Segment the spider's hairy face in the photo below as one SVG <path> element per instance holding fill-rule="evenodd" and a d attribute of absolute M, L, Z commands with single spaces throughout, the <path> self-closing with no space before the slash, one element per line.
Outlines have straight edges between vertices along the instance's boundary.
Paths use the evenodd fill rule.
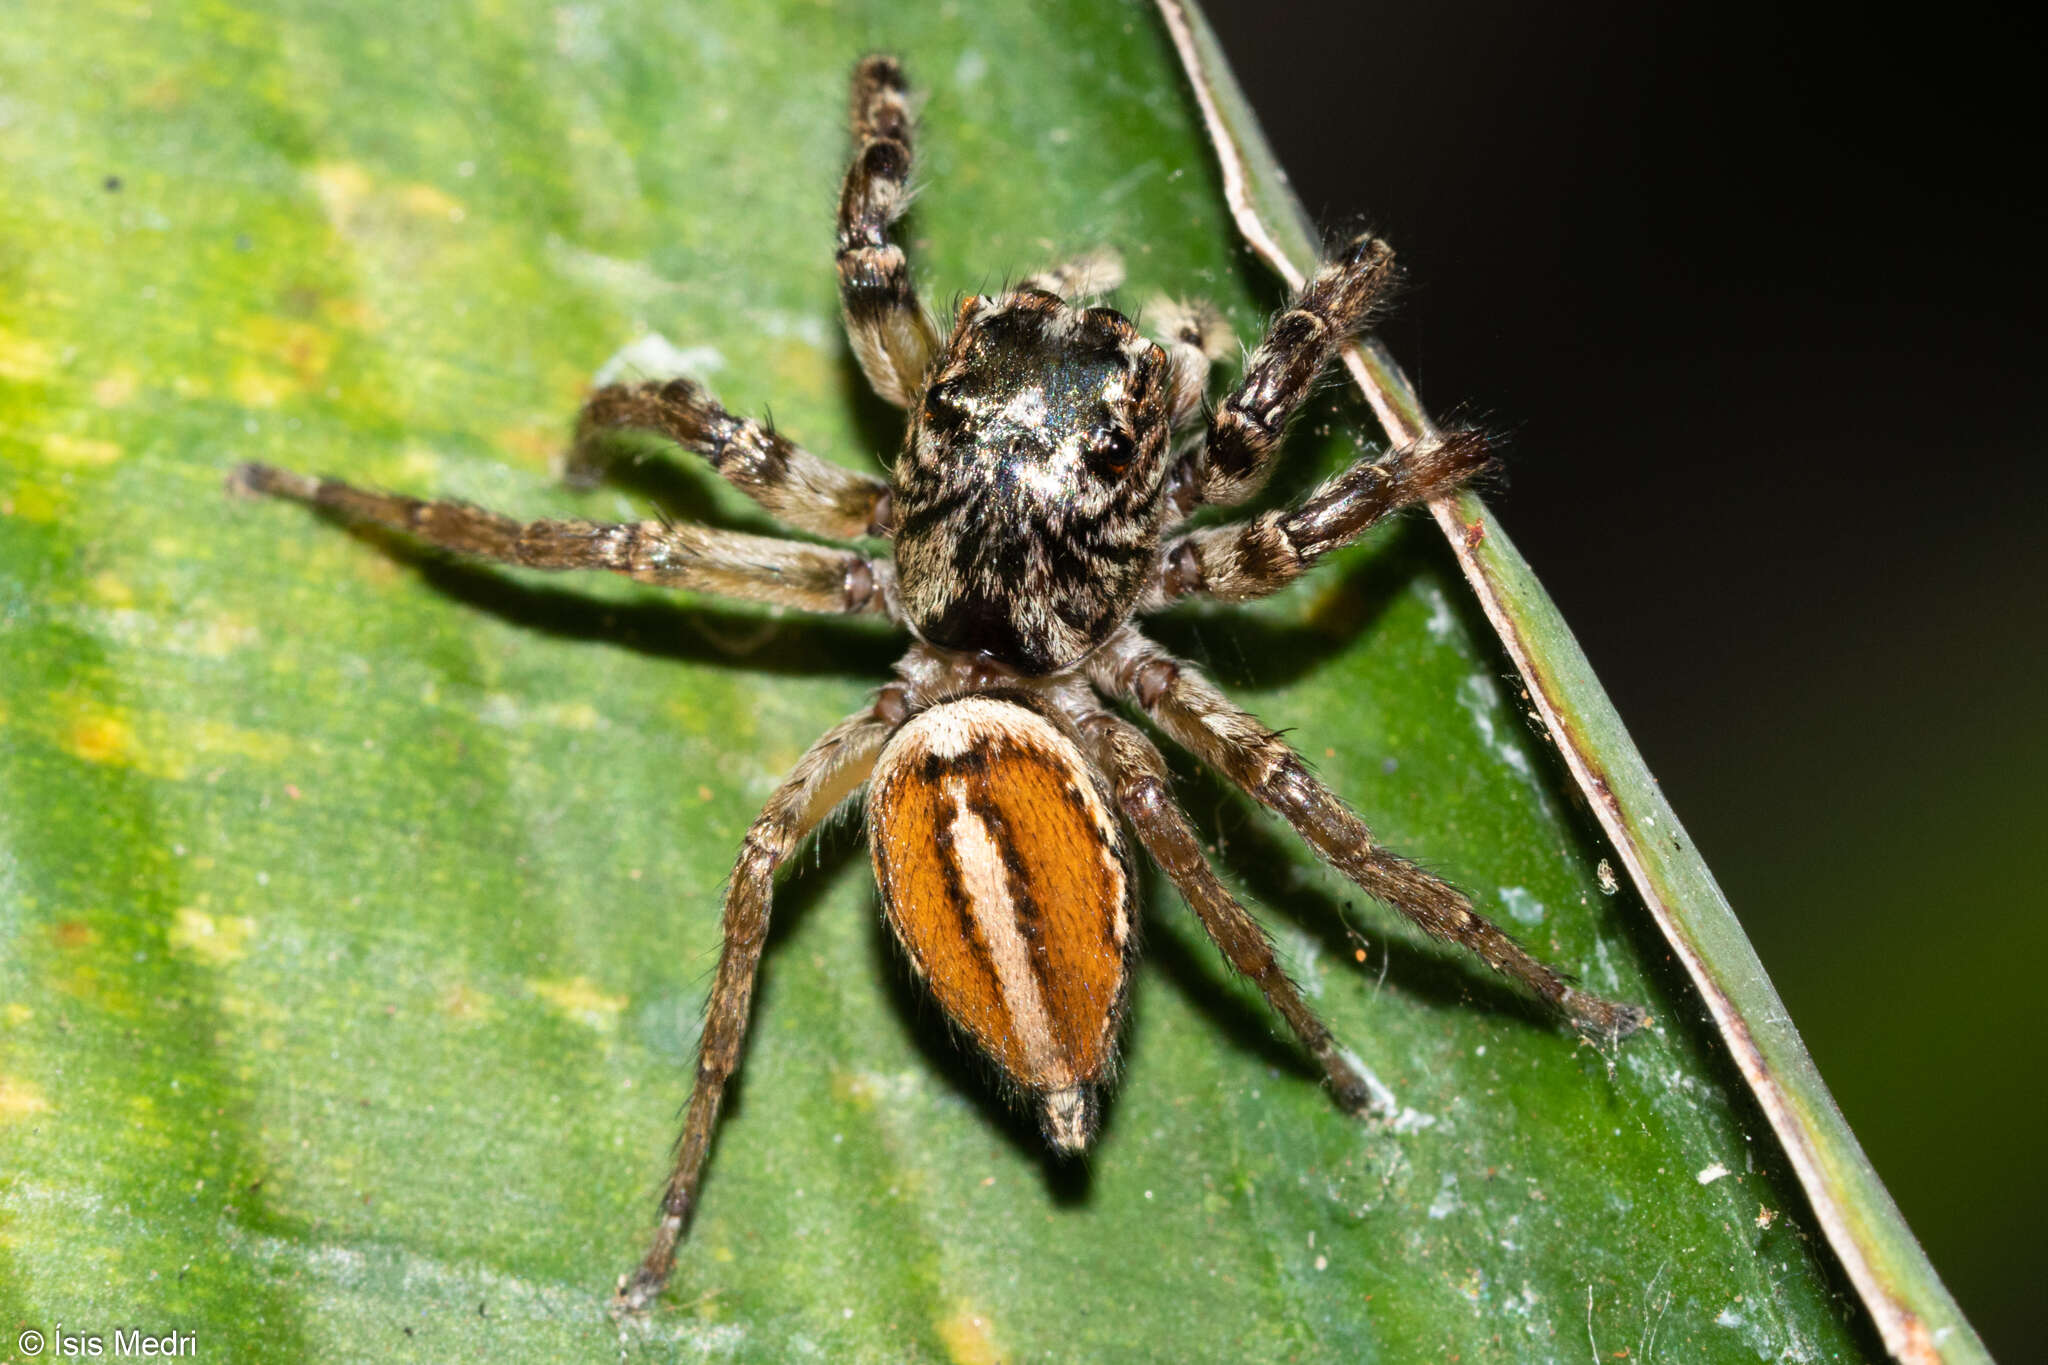
<path fill-rule="evenodd" d="M 998 298 L 974 297 L 963 304 L 951 339 L 931 373 L 896 472 L 897 525 L 895 555 L 904 609 L 917 635 L 942 648 L 985 656 L 1027 675 L 1047 675 L 1074 664 L 1127 620 L 1157 551 L 1169 438 L 1170 369 L 1165 352 L 1110 308 L 1073 309 L 1053 294 L 1025 288 Z"/>

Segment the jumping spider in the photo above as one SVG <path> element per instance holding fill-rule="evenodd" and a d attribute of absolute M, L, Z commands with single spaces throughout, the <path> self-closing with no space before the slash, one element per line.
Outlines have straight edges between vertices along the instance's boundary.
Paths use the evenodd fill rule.
<path fill-rule="evenodd" d="M 1138 939 L 1131 832 L 1177 887 L 1234 968 L 1250 978 L 1318 1061 L 1347 1112 L 1369 1109 L 1372 1084 L 1290 983 L 1261 928 L 1210 869 L 1153 742 L 1109 706 L 1121 701 L 1295 828 L 1323 859 L 1433 935 L 1470 950 L 1596 1035 L 1618 1038 L 1641 1025 L 1643 1012 L 1582 993 L 1479 915 L 1461 892 L 1375 843 L 1365 824 L 1281 737 L 1143 634 L 1132 619 L 1188 597 L 1243 601 L 1273 593 L 1392 513 L 1456 487 L 1488 462 L 1483 441 L 1459 431 L 1353 465 L 1289 507 L 1198 531 L 1179 529 L 1199 507 L 1241 504 L 1264 484 L 1288 422 L 1391 275 L 1391 251 L 1361 236 L 1311 279 L 1250 355 L 1242 381 L 1203 421 L 1205 384 L 1222 325 L 1208 307 L 1161 304 L 1156 343 L 1115 310 L 1077 304 L 1116 285 L 1121 270 L 1103 254 L 1031 277 L 1001 295 L 968 297 L 943 333 L 920 301 L 890 228 L 906 208 L 912 130 L 899 63 L 871 55 L 854 71 L 850 118 L 857 147 L 839 201 L 836 259 L 845 323 L 859 365 L 881 397 L 910 412 L 908 436 L 887 481 L 828 464 L 762 424 L 728 413 L 687 380 L 611 385 L 592 395 L 578 424 L 579 461 L 613 428 L 654 430 L 692 451 L 786 524 L 831 539 L 892 541 L 880 555 L 692 525 L 513 520 L 469 505 L 379 493 L 251 463 L 233 483 L 407 532 L 436 547 L 534 569 L 606 569 L 649 582 L 821 613 L 884 614 L 914 637 L 891 682 L 806 752 L 747 833 L 725 897 L 723 942 L 688 1110 L 652 1247 L 618 1295 L 623 1307 L 642 1308 L 665 1284 L 693 1210 L 721 1099 L 739 1060 L 778 867 L 832 809 L 867 786 L 867 830 L 884 912 L 912 965 L 950 1019 L 1035 1106 L 1046 1141 L 1064 1155 L 1089 1146 L 1113 1069 Z"/>

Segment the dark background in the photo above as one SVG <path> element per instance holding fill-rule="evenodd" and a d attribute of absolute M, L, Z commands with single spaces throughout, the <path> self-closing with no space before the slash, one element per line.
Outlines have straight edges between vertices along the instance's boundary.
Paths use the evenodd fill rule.
<path fill-rule="evenodd" d="M 1493 504 L 1573 625 L 1648 760 L 1731 898 L 1841 1105 L 1946 1280 L 1996 1355 L 2028 1359 L 2048 1331 L 2040 968 L 2048 955 L 2048 686 L 2039 667 L 2048 630 L 2047 478 L 2038 431 L 2043 296 L 2042 145 L 2019 130 L 2042 101 L 2044 45 L 2016 19 L 1949 5 L 1910 14 L 1711 7 L 1276 4 L 1210 0 L 1211 20 L 1305 205 L 1332 229 L 1366 223 L 1393 241 L 1409 273 L 1397 313 L 1380 329 L 1438 414 L 1461 411 L 1509 434 L 1510 479 Z"/>

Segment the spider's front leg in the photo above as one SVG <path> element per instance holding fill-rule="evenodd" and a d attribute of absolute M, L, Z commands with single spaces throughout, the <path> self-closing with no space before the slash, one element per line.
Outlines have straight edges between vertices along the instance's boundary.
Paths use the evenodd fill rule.
<path fill-rule="evenodd" d="M 1231 702 L 1192 666 L 1172 656 L 1128 627 L 1092 656 L 1088 672 L 1098 687 L 1138 704 L 1172 737 L 1237 786 L 1288 821 L 1319 855 L 1375 898 L 1391 906 L 1433 936 L 1465 948 L 1570 1017 L 1579 1028 L 1601 1038 L 1620 1038 L 1640 1028 L 1648 1016 L 1641 1008 L 1588 995 L 1532 955 L 1476 910 L 1462 893 L 1407 860 L 1378 846 L 1365 822 L 1313 774 L 1305 760 L 1274 731 Z"/>
<path fill-rule="evenodd" d="M 1204 529 L 1174 538 L 1161 548 L 1158 570 L 1140 602 L 1140 611 L 1154 611 L 1184 596 L 1199 594 L 1230 602 L 1264 597 L 1285 587 L 1328 553 L 1351 543 L 1390 514 L 1449 492 L 1487 468 L 1491 461 L 1484 438 L 1474 431 L 1460 430 L 1430 437 L 1376 461 L 1360 461 L 1329 480 L 1295 504 L 1243 521 Z"/>
<path fill-rule="evenodd" d="M 899 407 L 911 406 L 938 345 L 937 332 L 915 289 L 903 249 L 889 239 L 889 229 L 908 207 L 912 131 L 902 70 L 895 58 L 877 54 L 863 59 L 854 72 L 849 115 L 857 147 L 843 183 L 839 208 L 836 260 L 844 319 L 851 345 L 871 385 L 881 397 Z"/>
<path fill-rule="evenodd" d="M 1182 516 L 1203 504 L 1234 505 L 1250 497 L 1265 481 L 1287 425 L 1345 339 L 1360 328 L 1394 273 L 1392 249 L 1376 238 L 1360 237 L 1306 283 L 1297 299 L 1272 325 L 1248 361 L 1243 379 L 1212 414 L 1205 446 L 1189 455 L 1185 472 L 1173 482 L 1187 490 L 1176 509 Z"/>
<path fill-rule="evenodd" d="M 1271 1005 L 1323 1067 L 1340 1106 L 1350 1113 L 1361 1114 L 1388 1107 L 1389 1092 L 1337 1043 L 1327 1026 L 1305 1001 L 1281 965 L 1263 928 L 1226 889 L 1204 856 L 1197 835 L 1173 797 L 1170 779 L 1159 751 L 1136 727 L 1104 711 L 1081 718 L 1078 728 L 1091 745 L 1091 758 L 1107 773 L 1120 808 L 1150 855 L 1174 884 L 1233 967 L 1259 987 Z"/>
<path fill-rule="evenodd" d="M 676 1248 L 695 1210 L 703 1168 L 728 1081 L 739 1064 L 757 972 L 768 929 L 775 871 L 824 818 L 867 780 L 875 759 L 906 713 L 905 688 L 900 683 L 883 688 L 873 707 L 840 723 L 813 744 L 749 829 L 727 890 L 723 916 L 724 939 L 700 1045 L 698 1066 L 673 1169 L 662 1199 L 662 1217 L 649 1250 L 631 1277 L 622 1277 L 614 1303 L 625 1311 L 641 1311 L 659 1293 L 673 1270 Z"/>

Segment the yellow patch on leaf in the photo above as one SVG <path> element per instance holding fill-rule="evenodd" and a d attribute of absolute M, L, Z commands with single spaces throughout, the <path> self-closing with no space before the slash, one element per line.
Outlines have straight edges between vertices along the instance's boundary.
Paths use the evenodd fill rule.
<path fill-rule="evenodd" d="M 119 460 L 123 452 L 120 446 L 112 442 L 71 435 L 67 433 L 53 432 L 44 434 L 41 440 L 42 450 L 47 461 L 56 466 L 68 468 L 97 468 L 109 465 Z"/>
<path fill-rule="evenodd" d="M 311 175 L 316 190 L 330 218 L 338 219 L 351 213 L 369 192 L 371 184 L 369 175 L 361 166 L 351 163 L 327 163 L 314 168 Z"/>
<path fill-rule="evenodd" d="M 88 586 L 94 598 L 104 605 L 115 608 L 128 608 L 134 605 L 133 589 L 113 571 L 102 571 L 90 580 Z"/>
<path fill-rule="evenodd" d="M 114 408 L 121 407 L 132 401 L 139 388 L 139 378 L 134 370 L 123 367 L 112 371 L 94 383 L 91 391 L 94 403 L 103 408 Z"/>
<path fill-rule="evenodd" d="M 48 346 L 36 340 L 0 329 L 0 378 L 24 383 L 37 381 L 47 377 L 54 369 L 54 358 Z"/>
<path fill-rule="evenodd" d="M 81 920 L 65 920 L 54 925 L 51 930 L 52 937 L 59 948 L 73 951 L 97 946 L 103 939 L 98 930 Z"/>
<path fill-rule="evenodd" d="M 588 702 L 574 702 L 550 704 L 541 709 L 541 718 L 547 725 L 579 732 L 587 732 L 599 728 L 603 721 L 601 714 Z"/>
<path fill-rule="evenodd" d="M 222 658 L 237 650 L 259 644 L 262 636 L 255 624 L 247 617 L 234 614 L 222 614 L 198 623 L 190 638 L 194 652 L 204 657 Z"/>
<path fill-rule="evenodd" d="M 466 215 L 460 202 L 435 186 L 422 183 L 405 185 L 398 193 L 398 202 L 410 212 L 426 217 L 459 221 Z"/>
<path fill-rule="evenodd" d="M 45 524 L 59 520 L 64 510 L 64 500 L 57 490 L 40 484 L 22 483 L 9 494 L 0 494 L 0 515 L 30 523 Z"/>
<path fill-rule="evenodd" d="M 986 1315 L 963 1303 L 955 1303 L 952 1313 L 934 1325 L 953 1365 L 1003 1365 L 1010 1357 L 996 1345 L 992 1335 L 992 1325 Z"/>
<path fill-rule="evenodd" d="M 215 917 L 187 906 L 176 911 L 168 936 L 169 945 L 173 951 L 212 966 L 225 966 L 246 956 L 248 943 L 256 931 L 255 921 L 247 917 L 229 916 Z"/>
<path fill-rule="evenodd" d="M 118 714 L 95 706 L 88 705 L 77 708 L 59 739 L 61 747 L 76 758 L 96 764 L 126 766 L 133 763 L 139 752 L 136 736 L 129 720 Z"/>
<path fill-rule="evenodd" d="M 544 421 L 538 420 L 528 424 L 501 427 L 493 435 L 493 443 L 501 449 L 518 456 L 522 463 L 538 468 L 547 468 L 562 452 L 568 441 L 560 418 L 552 418 Z"/>
<path fill-rule="evenodd" d="M 245 364 L 237 368 L 229 382 L 229 390 L 235 401 L 245 407 L 265 409 L 277 407 L 291 396 L 296 386 L 290 379 L 281 374 L 251 365 Z"/>
<path fill-rule="evenodd" d="M 529 989 L 565 1017 L 599 1032 L 610 1032 L 616 1027 L 617 1019 L 629 1002 L 627 996 L 606 994 L 585 976 L 562 980 L 528 979 L 525 983 Z"/>
<path fill-rule="evenodd" d="M 0 1076 L 0 1122 L 24 1119 L 50 1111 L 51 1105 L 38 1089 L 29 1083 Z"/>
<path fill-rule="evenodd" d="M 275 375 L 275 382 L 288 386 L 293 385 L 310 391 L 322 386 L 339 344 L 334 330 L 323 323 L 265 313 L 248 316 L 218 333 L 216 339 L 222 347 L 240 355 L 248 366 L 260 367 L 266 373 L 280 367 L 290 375 Z"/>
<path fill-rule="evenodd" d="M 497 1012 L 496 1004 L 491 997 L 463 982 L 457 982 L 441 992 L 437 1000 L 438 1007 L 443 1014 L 456 1021 L 468 1024 L 488 1022 Z"/>

